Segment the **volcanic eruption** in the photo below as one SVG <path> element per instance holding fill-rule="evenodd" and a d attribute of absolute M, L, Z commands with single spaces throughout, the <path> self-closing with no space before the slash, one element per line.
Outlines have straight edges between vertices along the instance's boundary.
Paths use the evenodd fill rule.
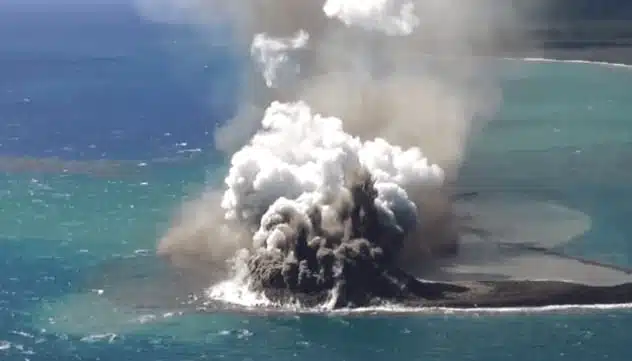
<path fill-rule="evenodd" d="M 452 211 L 449 187 L 457 174 L 471 135 L 483 126 L 498 104 L 499 92 L 494 74 L 494 61 L 478 54 L 491 54 L 502 41 L 523 41 L 519 25 L 505 29 L 504 24 L 520 20 L 510 2 L 439 0 L 243 0 L 227 2 L 193 1 L 178 10 L 204 24 L 217 24 L 228 18 L 238 48 L 249 50 L 253 65 L 247 72 L 243 101 L 235 117 L 216 131 L 216 147 L 230 155 L 230 168 L 222 189 L 211 188 L 201 197 L 185 204 L 180 215 L 158 245 L 158 253 L 177 267 L 209 275 L 209 297 L 223 299 L 227 288 L 244 288 L 277 303 L 297 301 L 306 306 L 327 305 L 331 307 L 364 306 L 386 301 L 410 302 L 446 300 L 463 292 L 471 296 L 472 289 L 464 285 L 420 281 L 405 271 L 432 259 L 457 252 L 460 226 Z M 166 9 L 141 1 L 140 6 L 155 16 Z"/>
<path fill-rule="evenodd" d="M 227 16 L 235 26 L 238 42 L 248 43 L 253 65 L 251 76 L 259 73 L 265 87 L 255 87 L 256 78 L 250 78 L 243 109 L 256 109 L 267 103 L 266 110 L 242 113 L 217 131 L 217 146 L 232 154 L 224 191 L 210 190 L 208 195 L 187 205 L 183 214 L 159 244 L 159 253 L 182 267 L 192 267 L 192 257 L 202 262 L 201 269 L 223 270 L 240 283 L 279 301 L 299 296 L 313 304 L 329 302 L 336 306 L 363 305 L 374 299 L 418 297 L 429 287 L 414 287 L 420 282 L 402 271 L 402 267 L 447 250 L 455 251 L 457 237 L 444 185 L 458 165 L 477 116 L 492 110 L 496 96 L 484 62 L 471 57 L 470 46 L 493 47 L 497 38 L 479 26 L 487 10 L 470 5 L 462 9 L 451 2 L 400 0 L 348 1 L 240 1 L 195 7 L 199 10 L 210 9 Z M 429 47 L 454 57 L 464 52 L 469 56 L 459 61 L 423 54 Z M 433 163 L 422 150 L 430 142 Z M 252 117 L 258 115 L 263 119 L 254 127 Z M 251 138 L 245 142 L 234 141 L 244 135 Z M 227 259 L 233 271 L 224 269 Z M 202 10 L 194 16 L 205 16 Z"/>

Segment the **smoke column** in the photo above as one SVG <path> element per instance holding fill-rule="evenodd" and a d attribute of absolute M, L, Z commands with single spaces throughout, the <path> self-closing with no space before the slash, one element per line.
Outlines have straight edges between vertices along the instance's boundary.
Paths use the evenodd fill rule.
<path fill-rule="evenodd" d="M 195 24 L 205 31 L 230 23 L 235 39 L 232 45 L 242 53 L 250 52 L 255 37 L 289 41 L 301 33 L 309 37 L 306 47 L 295 46 L 283 55 L 281 75 L 285 80 L 270 89 L 261 78 L 260 65 L 253 66 L 244 86 L 243 102 L 238 116 L 217 134 L 216 145 L 231 154 L 245 144 L 259 127 L 262 114 L 271 101 L 305 100 L 316 112 L 337 116 L 344 120 L 346 132 L 369 139 L 378 136 L 394 144 L 407 147 L 423 145 L 424 152 L 443 167 L 457 166 L 462 159 L 464 148 L 472 131 L 478 129 L 496 108 L 500 99 L 495 72 L 495 63 L 480 55 L 497 55 L 502 47 L 510 43 L 514 49 L 529 40 L 524 31 L 527 9 L 518 13 L 516 1 L 482 0 L 408 0 L 357 2 L 352 1 L 294 0 L 138 0 L 139 10 L 148 17 L 155 20 Z M 218 41 L 209 35 L 209 42 Z"/>
<path fill-rule="evenodd" d="M 333 291 L 348 304 L 360 304 L 368 297 L 392 294 L 388 287 L 404 290 L 402 277 L 384 278 L 385 271 L 419 261 L 444 245 L 456 242 L 448 203 L 440 189 L 455 176 L 472 134 L 492 115 L 500 99 L 491 58 L 505 41 L 520 42 L 524 40 L 516 23 L 520 20 L 511 3 L 485 0 L 321 0 L 143 1 L 137 3 L 142 12 L 155 20 L 182 21 L 208 28 L 228 21 L 235 36 L 235 47 L 250 54 L 253 65 L 244 84 L 243 103 L 235 118 L 216 131 L 216 147 L 232 155 L 231 168 L 225 180 L 225 189 L 208 191 L 202 198 L 187 204 L 159 245 L 159 251 L 176 265 L 217 273 L 230 259 L 241 282 L 257 289 L 272 289 L 303 293 Z M 367 293 L 366 288 L 379 287 Z"/>

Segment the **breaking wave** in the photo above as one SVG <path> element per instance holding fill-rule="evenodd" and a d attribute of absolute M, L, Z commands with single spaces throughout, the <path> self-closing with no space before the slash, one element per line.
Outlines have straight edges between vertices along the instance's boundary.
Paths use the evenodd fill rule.
<path fill-rule="evenodd" d="M 544 58 L 533 57 L 519 58 L 506 57 L 502 60 L 521 61 L 525 62 L 548 63 L 558 63 L 581 64 L 596 65 L 600 66 L 618 68 L 632 69 L 632 64 L 619 63 L 615 63 L 602 61 L 594 61 L 575 59 L 566 59 Z"/>

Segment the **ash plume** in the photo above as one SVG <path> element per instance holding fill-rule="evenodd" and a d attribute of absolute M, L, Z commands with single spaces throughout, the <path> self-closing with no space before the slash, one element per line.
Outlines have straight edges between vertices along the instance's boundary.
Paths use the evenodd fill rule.
<path fill-rule="evenodd" d="M 272 100 L 290 101 L 304 100 L 319 113 L 335 115 L 344 119 L 347 132 L 366 138 L 381 137 L 394 144 L 407 147 L 421 145 L 430 159 L 445 168 L 458 166 L 462 160 L 467 141 L 472 132 L 479 129 L 495 110 L 500 100 L 495 63 L 487 57 L 499 54 L 509 43 L 513 49 L 530 46 L 530 40 L 525 30 L 529 15 L 536 11 L 538 0 L 527 6 L 516 1 L 478 0 L 464 2 L 457 0 L 394 0 L 363 3 L 358 1 L 324 0 L 238 0 L 234 1 L 206 0 L 139 0 L 139 7 L 144 14 L 156 20 L 180 21 L 200 25 L 207 30 L 228 23 L 235 35 L 234 47 L 244 53 L 249 53 L 254 37 L 265 35 L 268 39 L 290 39 L 302 31 L 310 37 L 302 51 L 286 53 L 288 69 L 300 66 L 300 73 L 282 86 L 266 87 L 256 64 L 244 83 L 243 105 L 236 118 L 218 132 L 216 143 L 219 148 L 231 154 L 245 144 L 255 132 L 264 110 Z M 253 107 L 259 110 L 256 116 L 252 111 Z"/>
<path fill-rule="evenodd" d="M 159 243 L 159 252 L 184 268 L 199 263 L 213 265 L 208 271 L 232 272 L 229 264 L 247 286 L 279 298 L 286 294 L 322 295 L 325 290 L 336 294 L 336 305 L 365 304 L 374 298 L 423 294 L 412 279 L 399 269 L 455 246 L 456 239 L 449 203 L 441 187 L 455 177 L 471 136 L 491 117 L 500 99 L 492 57 L 505 42 L 521 43 L 527 39 L 516 24 L 522 20 L 509 1 L 475 0 L 321 0 L 138 1 L 140 11 L 156 20 L 186 22 L 208 29 L 228 24 L 234 34 L 234 48 L 252 57 L 252 67 L 248 69 L 240 108 L 235 118 L 216 130 L 216 147 L 233 156 L 223 192 L 211 190 L 217 199 L 202 198 L 194 201 Z"/>
<path fill-rule="evenodd" d="M 294 78 L 271 88 L 266 86 L 267 79 L 262 79 L 259 64 L 254 64 L 245 80 L 242 106 L 234 120 L 229 122 L 217 132 L 216 146 L 230 154 L 242 147 L 257 130 L 263 111 L 271 101 L 306 101 L 316 112 L 338 116 L 345 121 L 345 130 L 366 139 L 380 137 L 404 147 L 422 146 L 427 157 L 447 170 L 455 172 L 462 159 L 470 134 L 482 127 L 496 109 L 501 97 L 497 84 L 496 63 L 488 57 L 498 54 L 509 45 L 512 49 L 529 47 L 531 43 L 525 28 L 530 15 L 538 8 L 541 1 L 530 2 L 528 6 L 517 1 L 477 0 L 464 2 L 457 0 L 395 0 L 366 2 L 337 0 L 137 0 L 141 13 L 154 20 L 195 24 L 203 31 L 211 32 L 219 26 L 229 26 L 235 37 L 232 47 L 245 54 L 249 53 L 255 37 L 265 37 L 271 41 L 292 39 L 301 32 L 310 36 L 305 46 L 285 53 L 285 68 L 278 71 L 293 73 Z M 209 35 L 209 42 L 218 41 Z"/>

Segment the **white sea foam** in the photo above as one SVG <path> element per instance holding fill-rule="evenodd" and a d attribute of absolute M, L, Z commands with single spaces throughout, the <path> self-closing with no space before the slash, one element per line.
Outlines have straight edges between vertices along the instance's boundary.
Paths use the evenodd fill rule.
<path fill-rule="evenodd" d="M 8 350 L 12 347 L 12 343 L 9 342 L 4 340 L 0 340 L 0 351 L 7 350 Z"/>
<path fill-rule="evenodd" d="M 103 334 L 92 334 L 84 337 L 80 340 L 81 342 L 92 343 L 96 343 L 105 341 L 108 343 L 112 343 L 117 339 L 118 335 L 114 333 L 105 333 Z"/>
<path fill-rule="evenodd" d="M 206 291 L 206 297 L 211 300 L 215 300 L 226 303 L 246 308 L 261 307 L 267 307 L 275 305 L 271 301 L 266 298 L 262 293 L 253 291 L 250 287 L 250 280 L 248 276 L 248 270 L 243 262 L 239 262 L 239 258 L 247 256 L 247 251 L 243 250 L 236 255 L 233 263 L 234 269 L 234 273 L 231 278 L 222 281 L 210 287 Z"/>
<path fill-rule="evenodd" d="M 256 63 L 261 67 L 262 74 L 268 87 L 277 87 L 282 79 L 279 79 L 279 75 L 282 69 L 287 69 L 287 65 L 290 60 L 288 54 L 292 51 L 305 47 L 309 39 L 308 33 L 303 30 L 299 30 L 294 36 L 286 38 L 272 37 L 264 33 L 256 34 L 251 45 L 251 55 Z M 301 70 L 297 63 L 293 68 L 290 68 L 290 73 L 297 73 Z"/>
<path fill-rule="evenodd" d="M 608 67 L 619 68 L 632 69 L 632 64 L 619 63 L 615 63 L 602 61 L 593 61 L 577 59 L 562 59 L 548 58 L 530 57 L 520 58 L 504 57 L 503 60 L 518 61 L 530 62 L 547 63 L 562 63 L 577 64 L 596 65 Z"/>
<path fill-rule="evenodd" d="M 482 315 L 509 314 L 543 314 L 552 313 L 556 314 L 571 313 L 589 313 L 622 310 L 620 311 L 632 310 L 632 303 L 577 305 L 570 304 L 566 305 L 556 305 L 532 307 L 480 307 L 472 308 L 450 307 L 411 307 L 386 303 L 379 306 L 348 308 L 331 309 L 323 305 L 318 307 L 306 308 L 296 304 L 280 305 L 257 306 L 253 307 L 249 305 L 234 311 L 239 312 L 252 313 L 257 314 L 262 312 L 284 314 L 288 313 L 334 315 L 377 315 L 384 314 L 391 315 L 404 314 L 427 315 L 469 315 L 473 316 Z"/>
<path fill-rule="evenodd" d="M 472 315 L 479 315 L 483 314 L 487 315 L 500 314 L 531 314 L 554 313 L 592 312 L 618 310 L 632 310 L 632 303 L 624 303 L 620 304 L 605 304 L 583 305 L 563 305 L 532 307 L 519 307 L 467 308 L 433 307 L 406 307 L 395 305 L 388 305 L 373 307 L 333 310 L 332 313 L 337 314 L 376 314 L 380 313 L 389 314 L 440 314 L 453 315 L 457 314 Z"/>

